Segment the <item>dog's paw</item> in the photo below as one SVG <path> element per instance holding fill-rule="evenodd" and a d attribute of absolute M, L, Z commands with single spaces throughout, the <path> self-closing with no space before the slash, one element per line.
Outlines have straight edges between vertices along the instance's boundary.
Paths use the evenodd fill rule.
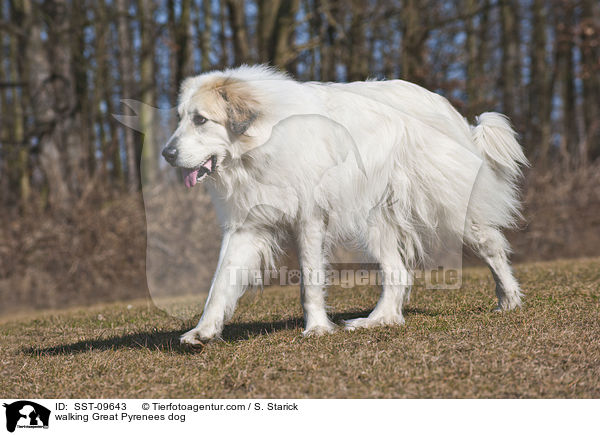
<path fill-rule="evenodd" d="M 216 331 L 207 331 L 201 328 L 195 328 L 183 334 L 180 338 L 180 343 L 183 345 L 187 345 L 194 346 L 203 344 L 219 337 L 219 333 Z"/>
<path fill-rule="evenodd" d="M 405 321 L 401 314 L 396 315 L 359 318 L 344 321 L 344 329 L 351 331 L 360 328 L 370 328 L 374 327 L 383 326 L 397 325 L 399 326 L 404 325 Z"/>
<path fill-rule="evenodd" d="M 321 325 L 316 325 L 306 328 L 303 332 L 303 337 L 316 336 L 321 336 L 335 332 L 338 326 L 331 322 L 327 322 L 329 323 Z"/>
<path fill-rule="evenodd" d="M 500 312 L 509 311 L 513 310 L 522 306 L 522 294 L 514 292 L 516 293 L 510 295 L 506 295 L 500 299 L 498 304 L 493 311 L 496 312 Z"/>
<path fill-rule="evenodd" d="M 497 313 L 503 312 L 510 311 L 514 310 L 518 308 L 522 305 L 520 301 L 518 302 L 507 302 L 503 301 L 503 302 L 498 304 L 493 310 L 493 312 L 499 312 Z"/>

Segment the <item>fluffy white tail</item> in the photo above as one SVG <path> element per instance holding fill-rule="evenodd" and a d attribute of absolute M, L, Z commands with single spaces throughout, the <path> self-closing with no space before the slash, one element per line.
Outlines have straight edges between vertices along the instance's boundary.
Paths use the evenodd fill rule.
<path fill-rule="evenodd" d="M 515 181 L 521 174 L 520 165 L 529 166 L 529 163 L 516 139 L 516 133 L 512 128 L 509 119 L 503 114 L 491 112 L 486 112 L 477 117 L 477 124 L 472 130 L 473 139 L 493 168 L 509 181 Z"/>

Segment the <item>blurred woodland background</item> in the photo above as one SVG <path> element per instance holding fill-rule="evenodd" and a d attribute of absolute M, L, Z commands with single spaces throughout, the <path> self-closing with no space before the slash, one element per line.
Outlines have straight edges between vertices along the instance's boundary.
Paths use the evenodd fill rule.
<path fill-rule="evenodd" d="M 533 167 L 525 172 L 523 228 L 511 235 L 515 262 L 600 254 L 600 3 L 596 0 L 269 0 L 109 0 L 2 0 L 0 11 L 0 301 L 0 314 L 21 307 L 49 307 L 147 295 L 144 262 L 146 226 L 140 192 L 140 183 L 160 176 L 159 151 L 175 122 L 151 107 L 169 109 L 175 105 L 179 82 L 187 76 L 244 63 L 268 63 L 288 72 L 299 80 L 350 81 L 371 78 L 403 78 L 446 96 L 472 122 L 481 111 L 501 111 L 511 118 Z M 185 248 L 197 253 L 202 274 L 209 280 L 218 252 L 219 235 L 213 211 L 208 206 L 197 230 L 206 232 L 204 246 Z M 131 98 L 144 103 L 137 114 L 145 135 L 123 126 L 111 114 L 135 114 L 120 101 Z M 177 220 L 178 210 L 164 210 Z M 148 170 L 140 174 L 140 160 Z"/>

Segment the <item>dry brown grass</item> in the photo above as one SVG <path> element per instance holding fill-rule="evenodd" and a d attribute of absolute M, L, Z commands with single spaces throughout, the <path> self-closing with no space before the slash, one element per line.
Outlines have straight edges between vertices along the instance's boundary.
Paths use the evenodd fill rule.
<path fill-rule="evenodd" d="M 528 295 L 524 309 L 502 314 L 490 312 L 494 304 L 491 276 L 483 269 L 468 270 L 462 291 L 435 291 L 416 289 L 406 312 L 406 326 L 338 333 L 322 337 L 302 338 L 299 296 L 296 288 L 266 289 L 262 295 L 249 294 L 245 296 L 231 325 L 226 328 L 222 341 L 212 343 L 199 350 L 180 349 L 176 337 L 195 322 L 172 319 L 147 301 L 134 302 L 129 310 L 124 303 L 44 314 L 24 319 L 7 320 L 0 325 L 0 391 L 7 397 L 388 397 L 537 397 L 600 398 L 600 258 L 520 265 L 516 271 Z M 331 289 L 329 301 L 336 321 L 364 314 L 377 300 L 376 288 L 359 288 L 351 290 Z M 196 314 L 203 301 L 178 300 L 173 303 Z"/>

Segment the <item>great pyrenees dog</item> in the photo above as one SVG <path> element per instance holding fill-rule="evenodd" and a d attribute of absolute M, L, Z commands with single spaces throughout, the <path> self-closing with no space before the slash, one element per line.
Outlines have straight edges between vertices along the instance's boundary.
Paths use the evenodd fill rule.
<path fill-rule="evenodd" d="M 472 249 L 489 265 L 496 284 L 497 310 L 511 310 L 521 305 L 522 292 L 507 259 L 509 248 L 501 230 L 515 225 L 519 215 L 518 183 L 521 166 L 528 164 L 507 118 L 495 112 L 479 115 L 476 126 L 471 126 L 445 98 L 409 82 L 399 80 L 340 83 L 297 82 L 285 74 L 265 66 L 245 66 L 188 77 L 182 84 L 178 103 L 179 125 L 161 153 L 172 166 L 182 168 L 184 184 L 189 188 L 205 181 L 223 225 L 224 234 L 218 264 L 198 326 L 181 336 L 181 343 L 195 345 L 219 336 L 248 285 L 234 273 L 238 270 L 255 271 L 273 265 L 285 233 L 295 236 L 302 275 L 301 293 L 306 335 L 330 333 L 337 327 L 328 317 L 323 279 L 330 249 L 337 244 L 351 241 L 380 265 L 383 281 L 381 297 L 368 317 L 345 321 L 345 329 L 404 324 L 402 307 L 409 294 L 411 272 L 423 266 L 432 240 L 453 236 Z M 480 162 L 473 178 L 474 161 Z"/>

